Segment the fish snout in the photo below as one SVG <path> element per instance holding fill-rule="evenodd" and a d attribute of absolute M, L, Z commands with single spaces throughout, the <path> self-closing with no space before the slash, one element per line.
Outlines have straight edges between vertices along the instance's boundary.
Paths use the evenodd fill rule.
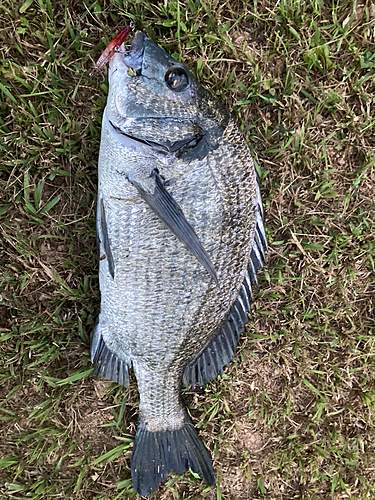
<path fill-rule="evenodd" d="M 138 72 L 142 67 L 146 36 L 141 32 L 137 32 L 132 42 L 130 50 L 126 55 L 124 59 L 124 62 L 128 68 L 131 68 Z"/>

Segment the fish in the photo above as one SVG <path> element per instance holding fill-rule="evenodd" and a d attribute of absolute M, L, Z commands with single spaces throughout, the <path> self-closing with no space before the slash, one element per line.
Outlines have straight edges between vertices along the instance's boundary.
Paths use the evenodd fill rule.
<path fill-rule="evenodd" d="M 201 85 L 187 67 L 173 58 L 143 33 L 137 32 L 128 51 L 124 45 L 106 55 L 109 62 L 109 91 L 103 116 L 98 167 L 97 239 L 99 255 L 99 283 L 101 294 L 101 309 L 92 335 L 91 354 L 95 374 L 128 388 L 130 368 L 136 377 L 140 398 L 137 427 L 131 459 L 131 474 L 134 491 L 142 496 L 151 495 L 171 472 L 181 474 L 190 469 L 209 485 L 215 485 L 215 476 L 210 457 L 192 422 L 181 395 L 182 387 L 204 386 L 221 375 L 233 358 L 240 336 L 249 320 L 258 270 L 263 268 L 268 250 L 259 182 L 249 147 L 234 118 L 223 104 Z"/>

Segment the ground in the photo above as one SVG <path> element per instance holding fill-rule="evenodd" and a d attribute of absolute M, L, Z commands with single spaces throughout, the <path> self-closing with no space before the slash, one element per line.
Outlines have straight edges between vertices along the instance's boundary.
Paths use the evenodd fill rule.
<path fill-rule="evenodd" d="M 315 0 L 244 1 L 190 0 L 155 2 L 144 0 L 94 1 L 4 0 L 0 3 L 1 45 L 0 80 L 0 271 L 0 496 L 5 499 L 64 499 L 107 500 L 135 498 L 131 485 L 129 463 L 137 418 L 138 395 L 134 378 L 129 390 L 94 378 L 89 356 L 89 339 L 99 308 L 95 231 L 96 182 L 101 118 L 109 85 L 100 78 L 90 79 L 87 74 L 110 39 L 130 22 L 187 65 L 205 85 L 237 116 L 254 156 L 261 181 L 270 250 L 252 316 L 234 360 L 221 378 L 203 389 L 184 393 L 189 410 L 213 459 L 218 487 L 208 487 L 188 472 L 182 477 L 172 474 L 154 495 L 155 500 L 179 499 L 274 500 L 359 500 L 375 498 L 374 234 L 375 222 L 375 138 L 374 134 L 375 8 L 371 1 Z"/>

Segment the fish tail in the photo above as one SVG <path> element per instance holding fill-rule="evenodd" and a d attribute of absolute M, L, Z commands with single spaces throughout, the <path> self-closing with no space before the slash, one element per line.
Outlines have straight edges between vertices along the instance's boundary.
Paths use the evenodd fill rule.
<path fill-rule="evenodd" d="M 190 468 L 193 472 L 198 474 L 208 485 L 215 485 L 215 477 L 208 453 L 192 423 L 188 420 L 180 429 L 152 432 L 147 430 L 145 424 L 140 420 L 135 438 L 131 462 L 131 472 L 134 491 L 143 496 L 149 495 L 155 491 L 160 483 L 166 480 L 168 475 L 171 470 L 181 475 Z"/>

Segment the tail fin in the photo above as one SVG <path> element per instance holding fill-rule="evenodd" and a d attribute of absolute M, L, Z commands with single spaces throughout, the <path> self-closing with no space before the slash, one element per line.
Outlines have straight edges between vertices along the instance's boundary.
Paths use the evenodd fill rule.
<path fill-rule="evenodd" d="M 188 422 L 180 429 L 172 431 L 164 431 L 150 432 L 140 423 L 135 438 L 131 462 L 131 472 L 134 491 L 143 496 L 149 495 L 156 490 L 160 482 L 164 482 L 171 470 L 181 475 L 190 467 L 192 471 L 198 474 L 209 485 L 215 485 L 215 478 L 208 452 L 200 439 L 192 423 Z"/>

